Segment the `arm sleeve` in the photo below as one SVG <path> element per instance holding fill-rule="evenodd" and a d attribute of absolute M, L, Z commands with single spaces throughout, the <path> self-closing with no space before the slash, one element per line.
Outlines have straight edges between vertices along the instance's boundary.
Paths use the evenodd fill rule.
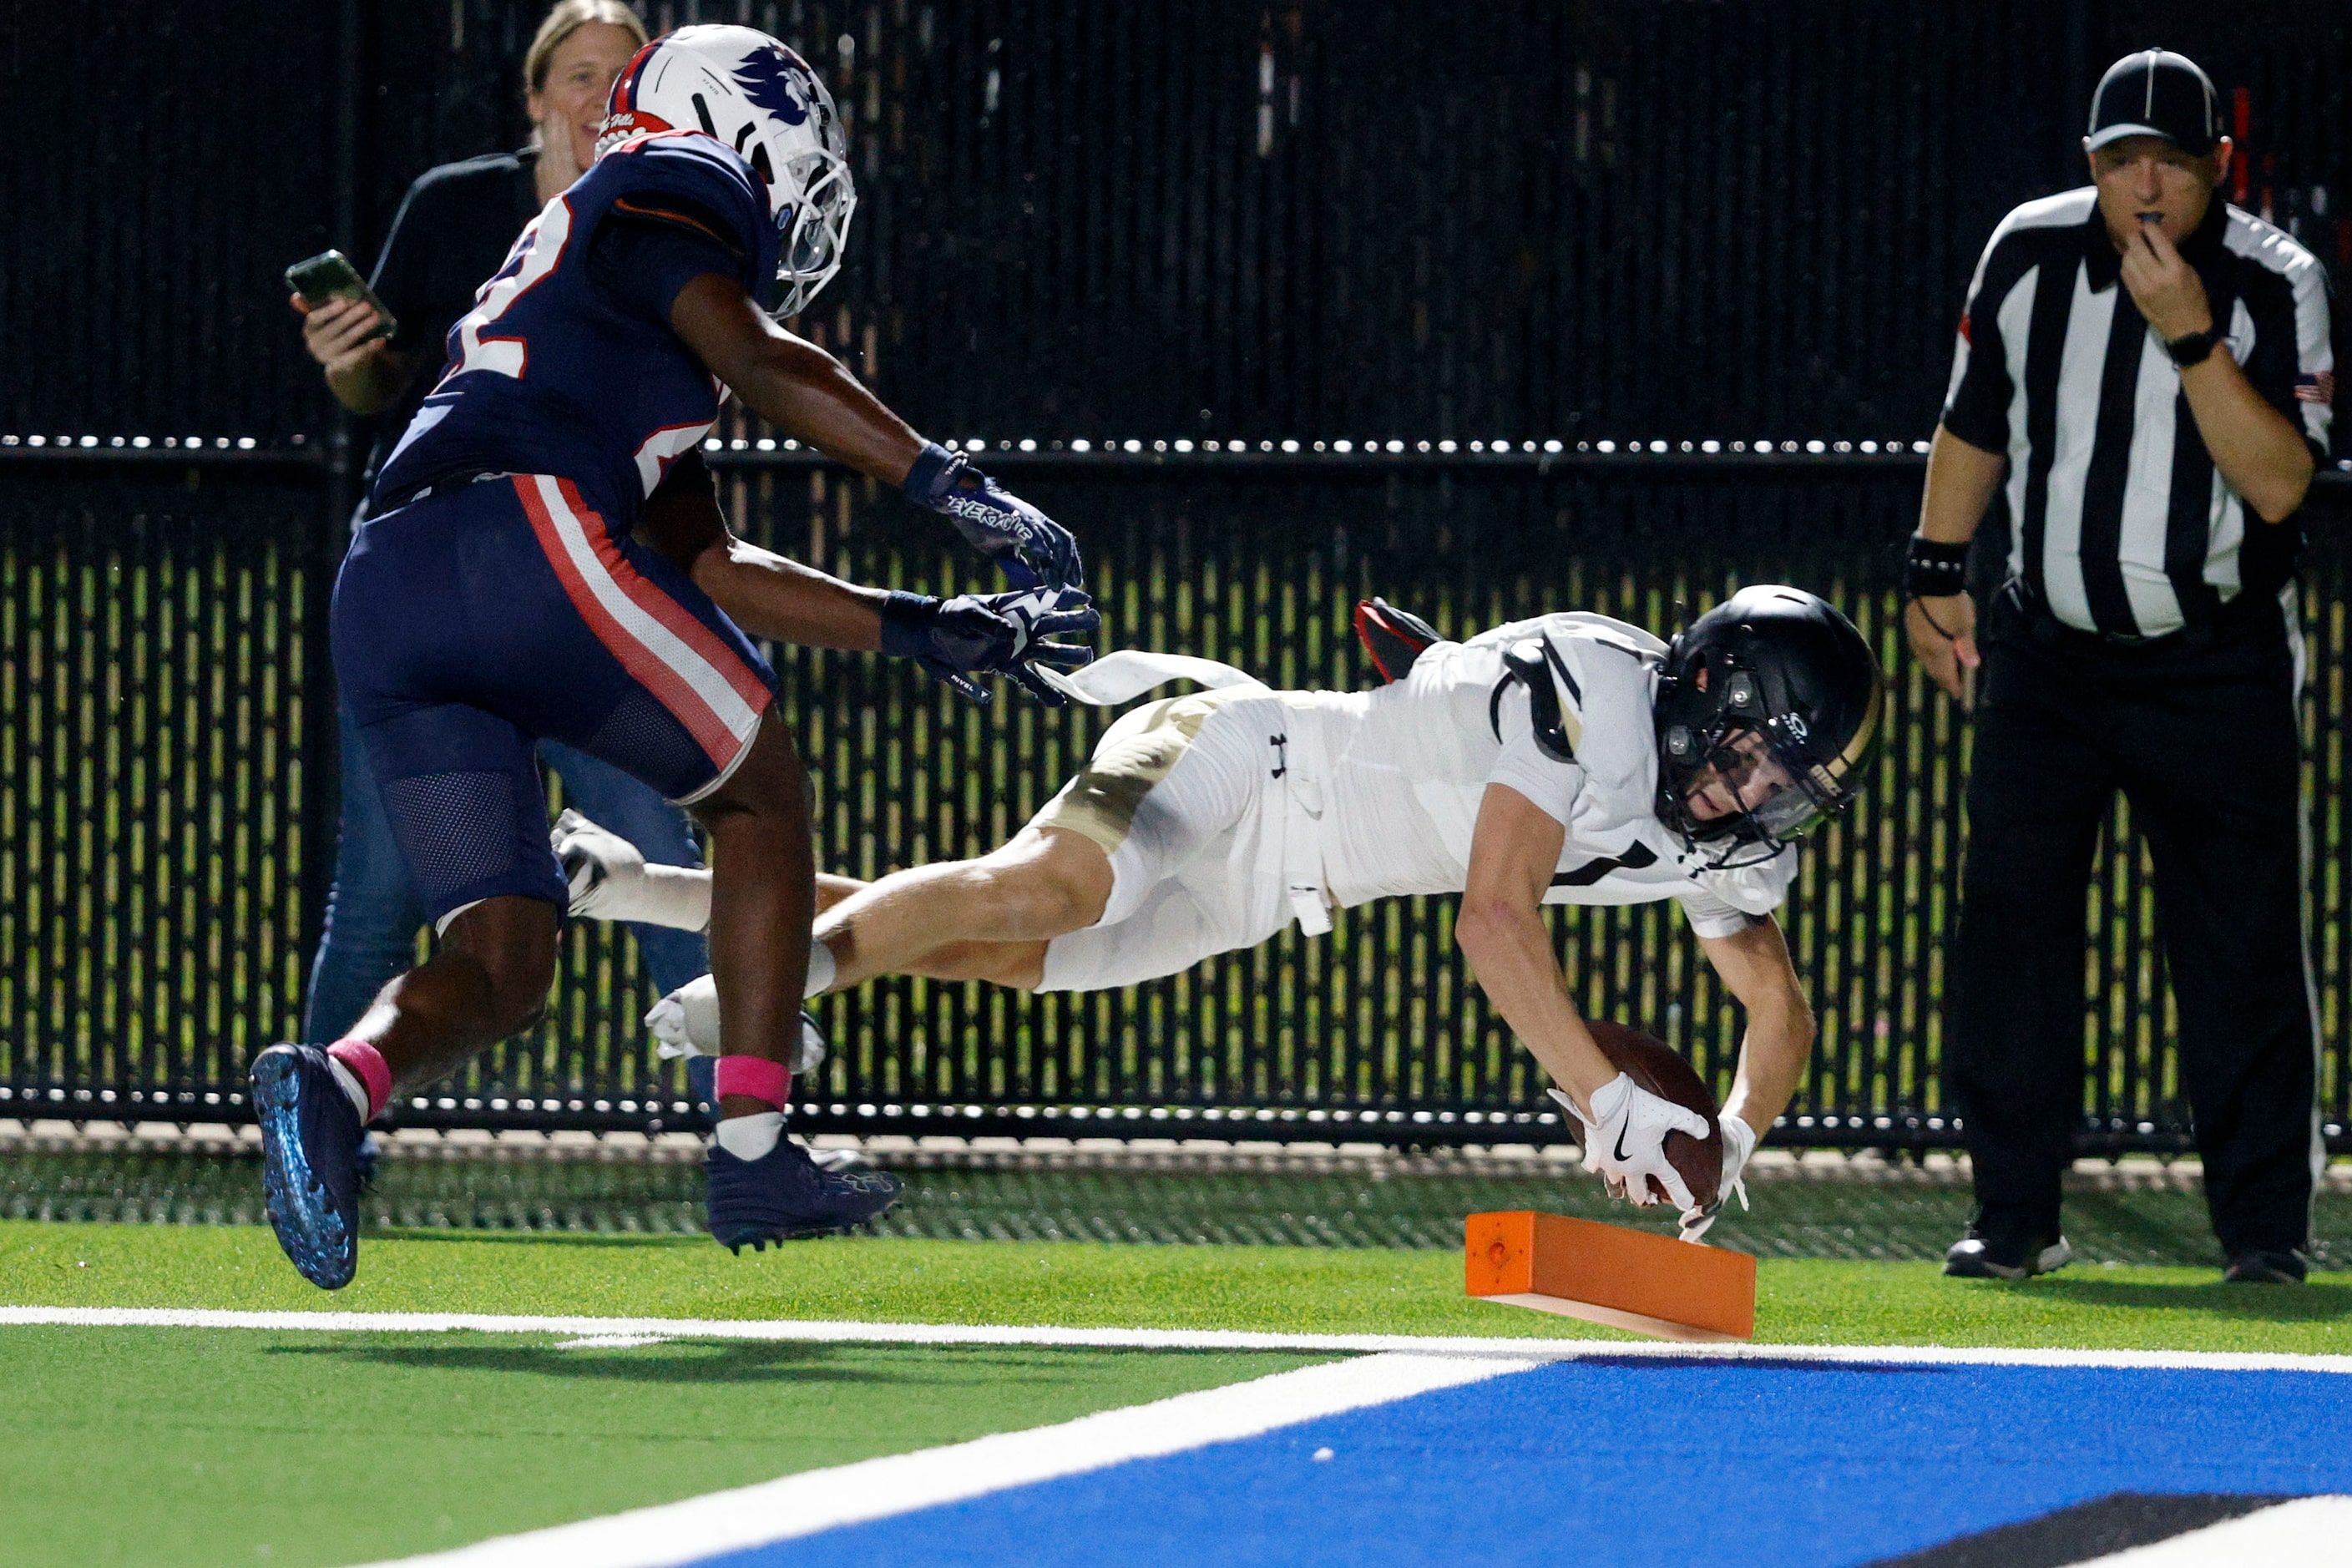
<path fill-rule="evenodd" d="M 2246 266 L 2244 285 L 2228 317 L 2233 333 L 2241 319 L 2251 325 L 2252 342 L 2241 365 L 2249 384 L 2304 437 L 2316 464 L 2326 463 L 2332 415 L 2333 362 L 2327 289 L 2322 269 L 2308 254 L 2299 252 L 2279 270 Z"/>
<path fill-rule="evenodd" d="M 2006 453 L 2010 445 L 2009 414 L 2013 389 L 1998 316 L 2000 300 L 1986 289 L 1987 273 L 2003 235 L 1999 229 L 1979 259 L 1964 304 L 1956 338 L 1953 364 L 1940 423 L 1957 437 L 1983 450 Z"/>
<path fill-rule="evenodd" d="M 1749 915 L 1715 895 L 1702 891 L 1695 891 L 1675 896 L 1694 933 L 1704 938 L 1717 938 L 1735 935 L 1759 923 L 1765 917 Z"/>
<path fill-rule="evenodd" d="M 2296 374 L 2290 418 L 2300 416 L 2300 427 L 2319 465 L 2329 461 L 2336 376 L 2333 352 L 2331 310 L 2326 272 L 2315 260 L 2298 268 L 2292 278 L 2297 346 Z"/>
<path fill-rule="evenodd" d="M 1798 869 L 1798 850 L 1786 846 L 1769 861 L 1727 871 L 1702 872 L 1695 879 L 1700 885 L 1689 892 L 1676 895 L 1695 932 L 1703 937 L 1729 936 L 1761 921 L 1784 903 Z"/>
<path fill-rule="evenodd" d="M 741 256 L 709 229 L 653 216 L 653 209 L 628 209 L 617 202 L 613 214 L 600 227 L 590 250 L 587 273 L 593 288 L 608 301 L 626 310 L 666 323 L 677 295 L 694 278 L 716 273 L 740 286 L 744 266 Z"/>
<path fill-rule="evenodd" d="M 1585 777 L 1582 767 L 1560 762 L 1544 752 L 1535 742 L 1525 690 L 1515 681 L 1505 691 L 1497 714 L 1504 746 L 1486 782 L 1507 785 L 1566 827 Z"/>

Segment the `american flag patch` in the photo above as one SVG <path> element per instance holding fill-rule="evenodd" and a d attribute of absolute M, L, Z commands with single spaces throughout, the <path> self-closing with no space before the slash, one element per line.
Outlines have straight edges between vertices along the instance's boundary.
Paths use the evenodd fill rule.
<path fill-rule="evenodd" d="M 2335 396 L 2336 379 L 2333 371 L 2320 373 L 2315 375 L 2299 375 L 2294 384 L 2294 395 L 2297 400 L 2320 404 L 2333 404 Z"/>

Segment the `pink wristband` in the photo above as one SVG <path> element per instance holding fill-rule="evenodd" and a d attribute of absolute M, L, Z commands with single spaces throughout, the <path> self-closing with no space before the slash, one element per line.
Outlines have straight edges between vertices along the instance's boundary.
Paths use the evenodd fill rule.
<path fill-rule="evenodd" d="M 722 1099 L 730 1095 L 745 1095 L 766 1101 L 781 1110 L 787 1108 L 793 1074 L 785 1065 L 764 1058 L 741 1055 L 721 1055 L 715 1060 L 715 1094 Z"/>
<path fill-rule="evenodd" d="M 391 1097 L 393 1084 L 392 1076 L 378 1048 L 372 1043 L 357 1039 L 345 1039 L 330 1047 L 326 1054 L 353 1073 L 366 1089 L 370 1103 L 368 1121 L 382 1111 Z"/>

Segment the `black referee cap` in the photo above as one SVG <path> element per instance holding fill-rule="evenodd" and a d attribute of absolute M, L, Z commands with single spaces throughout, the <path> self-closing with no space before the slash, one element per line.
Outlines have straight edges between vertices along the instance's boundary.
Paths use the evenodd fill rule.
<path fill-rule="evenodd" d="M 2151 47 L 2127 56 L 2109 67 L 2094 94 L 2086 145 L 2091 150 L 2135 134 L 2167 138 L 2189 153 L 2201 156 L 2212 151 L 2221 134 L 2217 93 L 2203 69 L 2181 54 Z"/>

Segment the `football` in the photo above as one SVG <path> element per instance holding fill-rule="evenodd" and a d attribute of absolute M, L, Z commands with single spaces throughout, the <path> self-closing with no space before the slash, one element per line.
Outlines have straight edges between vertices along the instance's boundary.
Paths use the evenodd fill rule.
<path fill-rule="evenodd" d="M 1628 1025 L 1592 1019 L 1587 1025 L 1609 1061 L 1644 1089 L 1705 1116 L 1710 1130 L 1703 1141 L 1678 1131 L 1668 1133 L 1664 1145 L 1666 1155 L 1701 1205 L 1712 1202 L 1720 1185 L 1724 1148 L 1717 1121 L 1719 1108 L 1709 1089 L 1688 1062 L 1659 1039 Z"/>

